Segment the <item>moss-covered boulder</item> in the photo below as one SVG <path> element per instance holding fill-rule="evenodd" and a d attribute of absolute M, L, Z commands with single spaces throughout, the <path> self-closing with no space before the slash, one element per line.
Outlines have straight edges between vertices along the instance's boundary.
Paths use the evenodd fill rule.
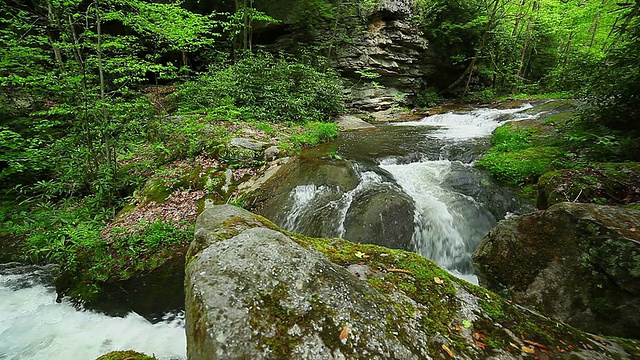
<path fill-rule="evenodd" d="M 155 360 L 156 358 L 134 351 L 131 350 L 127 351 L 115 351 L 105 354 L 101 356 L 95 360 Z"/>
<path fill-rule="evenodd" d="M 605 204 L 628 204 L 640 201 L 640 163 L 600 163 L 592 166 L 575 169 L 554 171 L 544 174 L 539 180 L 537 185 L 538 191 L 538 198 L 537 205 L 539 209 L 545 209 L 554 204 L 567 201 Z"/>
<path fill-rule="evenodd" d="M 640 211 L 611 206 L 571 203 L 559 203 L 544 211 L 502 221 L 491 231 L 473 255 L 480 271 L 480 283 L 493 290 L 506 293 L 516 302 L 529 306 L 543 313 L 590 332 L 621 336 L 640 338 Z"/>
<path fill-rule="evenodd" d="M 339 239 L 316 239 L 282 231 L 266 219 L 235 207 L 224 205 L 207 208 L 199 217 L 193 242 L 187 258 L 186 301 L 187 350 L 189 359 L 379 359 L 521 359 L 526 357 L 570 359 L 627 358 L 640 355 L 640 343 L 591 337 L 573 328 L 547 319 L 507 302 L 495 294 L 451 276 L 432 262 L 414 253 L 367 244 L 357 244 Z"/>

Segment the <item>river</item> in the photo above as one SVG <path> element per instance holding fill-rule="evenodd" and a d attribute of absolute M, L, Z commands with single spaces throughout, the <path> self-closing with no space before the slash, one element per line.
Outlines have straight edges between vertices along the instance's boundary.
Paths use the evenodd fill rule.
<path fill-rule="evenodd" d="M 92 311 L 78 309 L 68 302 L 56 303 L 56 292 L 52 285 L 51 266 L 31 266 L 14 263 L 0 264 L 0 360 L 67 360 L 71 359 L 92 360 L 113 350 L 134 350 L 155 356 L 160 359 L 186 359 L 186 340 L 184 330 L 183 313 L 169 314 L 159 321 L 152 323 L 136 313 L 131 313 L 125 317 L 112 317 Z"/>
<path fill-rule="evenodd" d="M 495 183 L 484 173 L 473 166 L 473 162 L 487 149 L 488 135 L 503 122 L 535 117 L 525 111 L 530 104 L 513 109 L 480 109 L 429 116 L 419 121 L 380 126 L 373 130 L 344 133 L 335 141 L 305 152 L 279 189 L 275 189 L 260 211 L 286 229 L 313 236 L 342 237 L 353 241 L 368 242 L 414 251 L 431 259 L 458 276 L 476 283 L 470 256 L 484 235 L 505 215 L 520 211 L 522 206 L 512 191 Z M 0 265 L 0 360 L 55 359 L 93 359 L 112 350 L 134 350 L 155 356 L 160 359 L 186 359 L 186 344 L 182 312 L 167 315 L 153 323 L 135 313 L 122 317 L 113 317 L 75 307 L 65 300 L 57 304 L 50 267 L 30 266 L 12 263 Z"/>
<path fill-rule="evenodd" d="M 286 174 L 288 178 L 275 190 L 258 211 L 285 229 L 316 237 L 340 237 L 356 242 L 372 243 L 413 251 L 433 260 L 457 276 L 477 284 L 471 257 L 481 240 L 500 219 L 523 210 L 523 205 L 513 191 L 495 182 L 485 173 L 472 165 L 488 147 L 490 135 L 494 129 L 508 121 L 515 121 L 537 117 L 529 103 L 516 108 L 504 109 L 481 108 L 462 111 L 454 111 L 426 117 L 418 121 L 380 125 L 375 129 L 344 133 L 334 143 L 304 153 L 297 167 Z"/>

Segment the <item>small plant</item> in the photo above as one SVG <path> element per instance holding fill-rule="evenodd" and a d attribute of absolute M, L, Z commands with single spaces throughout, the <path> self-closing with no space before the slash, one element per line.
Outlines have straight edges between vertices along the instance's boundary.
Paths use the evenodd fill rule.
<path fill-rule="evenodd" d="M 310 122 L 304 126 L 301 133 L 297 135 L 292 135 L 289 140 L 296 146 L 301 148 L 314 146 L 322 142 L 328 141 L 336 137 L 339 133 L 337 123 Z"/>
<path fill-rule="evenodd" d="M 425 108 L 429 108 L 434 106 L 438 104 L 441 100 L 441 98 L 438 93 L 435 89 L 428 88 L 417 94 L 414 104 L 418 107 Z"/>

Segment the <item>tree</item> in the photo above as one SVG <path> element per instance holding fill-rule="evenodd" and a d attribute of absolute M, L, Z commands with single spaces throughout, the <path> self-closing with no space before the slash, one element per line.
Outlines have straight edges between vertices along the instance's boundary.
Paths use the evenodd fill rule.
<path fill-rule="evenodd" d="M 211 18 L 188 13 L 176 4 L 153 4 L 135 0 L 36 0 L 30 3 L 11 2 L 4 12 L 0 30 L 1 60 L 0 65 L 0 84 L 11 105 L 7 111 L 15 115 L 2 123 L 0 145 L 11 151 L 0 160 L 4 162 L 2 174 L 24 185 L 27 178 L 13 175 L 28 173 L 41 175 L 34 179 L 50 193 L 61 195 L 73 193 L 95 194 L 106 206 L 114 206 L 119 190 L 127 186 L 128 179 L 121 171 L 118 164 L 119 150 L 141 140 L 150 117 L 150 102 L 139 95 L 139 85 L 148 81 L 148 73 L 172 76 L 175 68 L 170 64 L 160 64 L 159 54 L 178 50 L 182 53 L 182 66 L 186 65 L 186 53 L 211 44 L 212 38 L 207 35 L 213 25 Z M 24 155 L 39 153 L 48 160 L 36 163 Z M 39 122 L 36 133 L 29 129 L 28 122 Z M 147 46 L 150 40 L 160 51 L 151 52 Z"/>

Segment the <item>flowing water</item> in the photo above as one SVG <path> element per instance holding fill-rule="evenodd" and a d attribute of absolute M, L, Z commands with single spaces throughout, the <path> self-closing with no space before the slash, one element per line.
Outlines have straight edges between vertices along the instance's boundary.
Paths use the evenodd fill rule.
<path fill-rule="evenodd" d="M 186 359 L 186 343 L 182 313 L 168 314 L 160 322 L 152 323 L 136 313 L 131 313 L 125 317 L 111 317 L 95 312 L 78 310 L 68 302 L 56 303 L 56 293 L 51 283 L 51 267 L 26 266 L 15 263 L 0 264 L 0 359 L 5 360 L 31 359 L 36 360 L 66 360 L 71 359 L 88 360 L 95 359 L 101 355 L 114 350 L 134 350 L 154 355 L 160 359 Z"/>
<path fill-rule="evenodd" d="M 482 238 L 496 222 L 510 212 L 518 212 L 521 206 L 510 191 L 497 185 L 485 174 L 472 166 L 473 161 L 487 148 L 487 136 L 501 123 L 535 116 L 522 113 L 529 105 L 516 109 L 505 110 L 485 109 L 431 116 L 419 121 L 379 127 L 370 131 L 345 133 L 336 141 L 304 154 L 281 188 L 274 190 L 270 200 L 265 203 L 262 212 L 285 228 L 313 236 L 342 237 L 353 241 L 368 242 L 415 251 L 435 261 L 458 276 L 474 281 L 470 256 Z M 133 312 L 124 317 L 113 317 L 77 308 L 65 301 L 57 304 L 49 267 L 27 266 L 13 263 L 0 265 L 0 360 L 37 359 L 93 359 L 112 350 L 134 350 L 154 355 L 160 359 L 186 359 L 186 343 L 182 313 L 170 314 L 153 323 Z"/>
<path fill-rule="evenodd" d="M 522 206 L 514 193 L 491 180 L 489 176 L 473 166 L 473 162 L 487 149 L 489 137 L 493 130 L 505 122 L 532 118 L 537 116 L 524 111 L 532 107 L 527 104 L 515 109 L 478 109 L 462 112 L 451 112 L 427 117 L 421 120 L 381 126 L 367 131 L 346 133 L 322 151 L 303 154 L 299 170 L 290 172 L 290 177 L 265 203 L 260 212 L 288 230 L 300 232 L 310 236 L 341 237 L 352 241 L 372 243 L 414 251 L 437 262 L 441 266 L 455 274 L 472 282 L 477 282 L 473 272 L 471 255 L 481 240 L 500 219 L 511 213 L 520 211 Z M 345 180 L 350 175 L 354 181 Z"/>

